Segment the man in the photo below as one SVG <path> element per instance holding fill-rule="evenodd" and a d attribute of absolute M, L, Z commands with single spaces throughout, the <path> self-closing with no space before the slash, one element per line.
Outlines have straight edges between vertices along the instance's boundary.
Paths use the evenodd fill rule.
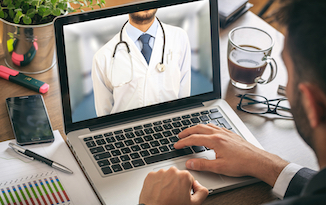
<path fill-rule="evenodd" d="M 185 31 L 180 28 L 164 24 L 161 25 L 159 21 L 155 16 L 157 9 L 153 9 L 129 14 L 129 21 L 122 28 L 120 33 L 102 47 L 95 55 L 93 59 L 92 74 L 96 111 L 98 116 L 115 113 L 185 97 L 190 96 L 191 63 L 190 54 L 190 47 L 188 37 Z M 156 66 L 163 61 L 165 69 L 161 70 L 162 67 Z M 130 49 L 130 54 L 126 51 Z M 113 61 L 113 53 L 115 57 Z"/>
<path fill-rule="evenodd" d="M 317 174 L 317 172 L 286 161 L 275 155 L 257 148 L 230 131 L 210 125 L 200 125 L 186 129 L 178 135 L 180 139 L 175 145 L 176 150 L 189 145 L 207 146 L 216 152 L 216 160 L 191 159 L 186 162 L 187 168 L 191 170 L 208 171 L 231 176 L 253 176 L 273 186 L 273 191 L 284 201 L 278 201 L 271 204 L 326 204 L 326 57 L 326 15 L 326 2 L 322 0 L 282 0 L 283 6 L 276 15 L 279 21 L 286 26 L 286 33 L 282 57 L 288 71 L 287 96 L 292 108 L 292 112 L 298 131 L 307 144 L 313 149 L 318 159 L 320 170 Z M 174 168 L 150 173 L 145 180 L 139 202 L 147 205 L 154 204 L 199 204 L 203 202 L 208 193 L 207 189 L 198 184 L 192 176 L 186 171 L 180 171 Z M 193 188 L 194 195 L 189 194 Z"/>

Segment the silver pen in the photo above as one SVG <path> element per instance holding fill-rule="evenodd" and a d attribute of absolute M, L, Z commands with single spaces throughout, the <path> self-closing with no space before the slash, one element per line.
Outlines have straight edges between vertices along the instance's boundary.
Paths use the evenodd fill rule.
<path fill-rule="evenodd" d="M 9 145 L 16 153 L 31 160 L 36 160 L 46 164 L 56 169 L 66 173 L 72 174 L 73 172 L 68 168 L 63 165 L 60 164 L 44 157 L 33 152 L 20 146 L 10 142 Z"/>

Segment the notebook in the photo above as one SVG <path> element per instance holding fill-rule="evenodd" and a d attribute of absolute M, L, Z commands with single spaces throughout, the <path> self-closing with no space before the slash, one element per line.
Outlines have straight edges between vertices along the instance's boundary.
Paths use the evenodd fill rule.
<path fill-rule="evenodd" d="M 186 160 L 193 158 L 215 159 L 215 152 L 207 148 L 194 146 L 175 151 L 173 145 L 178 139 L 178 133 L 194 125 L 212 123 L 218 126 L 231 130 L 258 147 L 262 147 L 227 103 L 221 98 L 219 36 L 219 28 L 217 0 L 190 1 L 186 0 L 169 0 L 167 1 L 146 1 L 61 17 L 54 22 L 65 134 L 69 146 L 100 200 L 104 204 L 137 204 L 144 180 L 149 172 L 174 166 L 180 169 L 186 169 L 185 164 Z M 212 194 L 253 183 L 258 180 L 250 177 L 234 178 L 206 172 L 189 171 L 202 185 L 207 187 Z M 142 36 L 143 29 L 154 38 L 148 42 L 152 49 L 149 64 L 141 52 L 142 46 L 137 39 L 137 33 Z M 165 67 L 159 64 L 162 60 Z"/>

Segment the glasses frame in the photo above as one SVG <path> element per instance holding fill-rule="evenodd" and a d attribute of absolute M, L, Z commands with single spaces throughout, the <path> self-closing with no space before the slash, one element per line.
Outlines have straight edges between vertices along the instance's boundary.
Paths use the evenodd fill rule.
<path fill-rule="evenodd" d="M 253 94 L 247 93 L 249 94 L 240 95 L 242 94 L 236 96 L 239 97 L 241 97 L 240 101 L 237 106 L 237 109 L 244 112 L 251 114 L 275 114 L 285 118 L 292 119 L 293 119 L 293 115 L 292 117 L 283 115 L 278 113 L 276 108 L 280 108 L 284 110 L 288 110 L 290 113 L 290 108 L 280 106 L 279 104 L 283 101 L 285 101 L 288 99 L 283 97 L 283 98 L 272 99 L 268 100 L 266 97 L 259 95 Z M 251 112 L 247 110 L 242 108 L 243 104 L 244 105 L 242 101 L 244 99 L 253 101 L 250 104 L 250 102 L 245 105 L 261 103 L 263 104 L 267 104 L 267 111 L 265 112 Z M 264 99 L 266 100 L 264 101 L 259 101 L 252 98 L 249 96 L 256 97 L 260 97 Z M 269 103 L 274 101 L 278 102 L 275 104 Z M 271 106 L 274 106 L 273 110 L 272 108 L 271 110 Z"/>

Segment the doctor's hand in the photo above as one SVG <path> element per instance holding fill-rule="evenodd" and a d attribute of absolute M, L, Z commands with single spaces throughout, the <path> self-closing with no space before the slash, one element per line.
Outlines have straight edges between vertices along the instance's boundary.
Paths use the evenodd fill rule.
<path fill-rule="evenodd" d="M 151 205 L 178 205 L 182 204 L 193 205 L 200 205 L 206 198 L 208 194 L 208 190 L 197 182 L 191 174 L 187 171 L 181 171 L 174 167 L 172 167 L 168 170 L 161 169 L 157 172 L 152 172 L 148 174 L 144 182 L 142 190 L 140 195 L 139 202 L 140 204 Z M 191 190 L 193 190 L 194 194 L 191 194 Z"/>
<path fill-rule="evenodd" d="M 204 171 L 208 171 L 229 176 L 237 177 L 244 176 L 253 176 L 267 183 L 273 187 L 277 178 L 285 166 L 290 164 L 276 155 L 267 152 L 253 145 L 238 135 L 224 128 L 220 128 L 212 124 L 202 125 L 203 124 L 188 128 L 178 134 L 180 139 L 174 146 L 177 150 L 187 146 L 204 146 L 214 150 L 216 156 L 216 160 L 210 160 L 199 158 L 191 159 L 186 162 L 186 167 L 191 170 Z"/>

